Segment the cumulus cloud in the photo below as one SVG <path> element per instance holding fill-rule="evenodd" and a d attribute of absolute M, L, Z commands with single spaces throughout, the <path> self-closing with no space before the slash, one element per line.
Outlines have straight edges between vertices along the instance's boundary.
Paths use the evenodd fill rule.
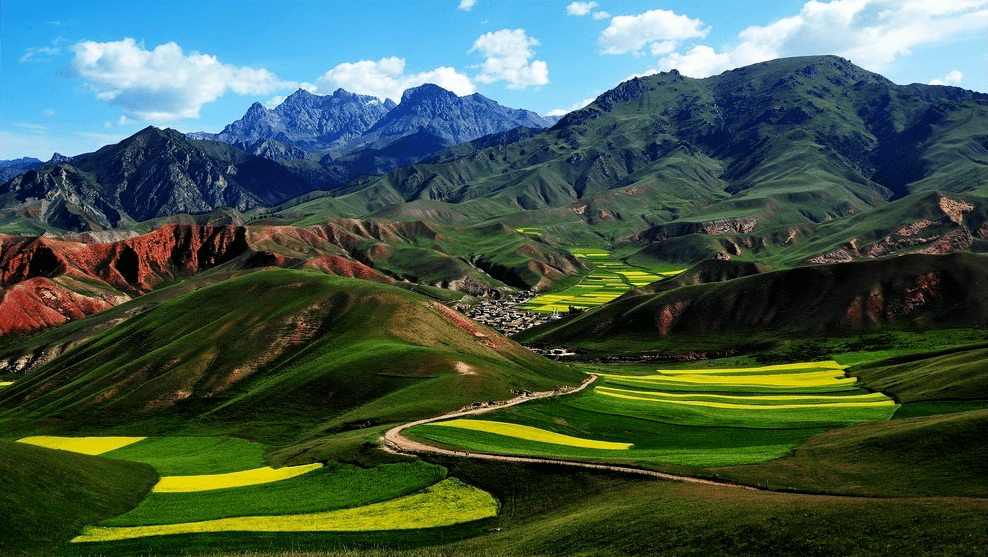
<path fill-rule="evenodd" d="M 268 70 L 234 66 L 220 63 L 215 56 L 193 52 L 186 55 L 176 43 L 170 42 L 156 47 L 150 51 L 130 37 L 120 41 L 110 42 L 83 41 L 73 46 L 74 58 L 68 67 L 68 76 L 83 81 L 99 100 L 121 107 L 129 118 L 153 122 L 165 122 L 198 117 L 202 106 L 217 99 L 228 91 L 240 94 L 264 94 L 295 85 L 280 80 Z"/>
<path fill-rule="evenodd" d="M 676 68 L 685 74 L 695 77 L 704 77 L 727 69 L 781 57 L 824 54 L 836 54 L 847 58 L 856 64 L 875 71 L 882 71 L 897 59 L 910 54 L 913 48 L 923 44 L 945 41 L 964 33 L 982 31 L 988 16 L 988 0 L 941 0 L 937 2 L 922 0 L 833 0 L 829 2 L 810 0 L 803 5 L 799 14 L 781 19 L 764 26 L 752 26 L 740 32 L 737 43 L 718 52 L 708 45 L 695 46 L 685 53 L 673 52 L 661 59 L 659 65 L 662 70 Z"/>
<path fill-rule="evenodd" d="M 476 0 L 461 0 L 458 6 L 458 9 L 464 11 L 469 11 L 476 5 Z"/>
<path fill-rule="evenodd" d="M 567 14 L 571 16 L 584 16 L 590 13 L 598 4 L 595 2 L 581 2 L 575 1 L 566 6 Z"/>
<path fill-rule="evenodd" d="M 628 16 L 616 16 L 612 18 L 609 26 L 600 34 L 598 42 L 604 47 L 603 52 L 607 54 L 623 54 L 631 52 L 641 54 L 646 45 L 706 37 L 708 29 L 703 28 L 703 22 L 698 19 L 692 19 L 684 15 L 680 15 L 668 10 L 656 9 L 638 15 Z"/>
<path fill-rule="evenodd" d="M 476 89 L 470 78 L 458 72 L 453 68 L 443 66 L 430 71 L 412 74 L 405 74 L 406 59 L 395 57 L 389 57 L 376 61 L 364 60 L 352 63 L 342 63 L 331 69 L 317 80 L 314 92 L 321 94 L 330 94 L 339 88 L 355 93 L 375 96 L 383 100 L 389 98 L 397 102 L 406 89 L 427 83 L 431 83 L 447 89 L 460 96 L 472 94 Z"/>
<path fill-rule="evenodd" d="M 475 79 L 485 84 L 505 80 L 509 89 L 524 89 L 531 86 L 537 87 L 549 83 L 547 62 L 539 60 L 531 60 L 535 54 L 533 48 L 541 43 L 536 39 L 528 36 L 523 29 L 510 30 L 505 29 L 484 34 L 476 40 L 470 52 L 478 52 L 485 57 L 485 62 L 480 66 L 481 72 Z"/>
<path fill-rule="evenodd" d="M 958 70 L 953 70 L 944 77 L 931 80 L 928 84 L 933 85 L 943 85 L 958 86 L 963 82 L 964 74 Z"/>

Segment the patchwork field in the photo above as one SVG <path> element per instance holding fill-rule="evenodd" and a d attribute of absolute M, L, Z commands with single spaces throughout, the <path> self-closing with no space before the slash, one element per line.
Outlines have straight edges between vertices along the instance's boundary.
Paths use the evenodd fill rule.
<path fill-rule="evenodd" d="M 500 504 L 489 493 L 447 476 L 444 468 L 421 461 L 380 465 L 369 468 L 340 463 L 291 466 L 276 469 L 263 465 L 264 447 L 244 440 L 231 438 L 185 437 L 118 438 L 84 437 L 77 438 L 33 437 L 21 439 L 22 443 L 151 464 L 161 476 L 151 492 L 135 509 L 86 529 L 71 542 L 92 544 L 154 536 L 227 532 L 351 532 L 405 530 L 442 527 L 496 516 Z"/>
<path fill-rule="evenodd" d="M 656 374 L 641 375 L 602 373 L 591 391 L 553 400 L 541 401 L 491 413 L 486 420 L 456 420 L 423 425 L 408 429 L 409 434 L 423 439 L 476 452 L 658 464 L 673 464 L 706 467 L 751 464 L 782 457 L 810 436 L 837 427 L 873 420 L 889 420 L 899 406 L 884 394 L 868 392 L 858 387 L 855 378 L 846 377 L 842 366 L 832 361 L 774 366 L 724 369 L 663 370 Z M 524 435 L 512 428 L 525 426 Z"/>
<path fill-rule="evenodd" d="M 678 274 L 682 270 L 666 271 L 647 271 L 629 265 L 612 257 L 610 253 L 600 250 L 584 248 L 570 250 L 575 256 L 585 260 L 595 269 L 578 284 L 560 292 L 538 296 L 521 305 L 523 309 L 540 312 L 567 311 L 570 307 L 579 308 L 587 308 L 599 306 L 620 296 L 631 288 L 644 286 L 653 282 Z"/>

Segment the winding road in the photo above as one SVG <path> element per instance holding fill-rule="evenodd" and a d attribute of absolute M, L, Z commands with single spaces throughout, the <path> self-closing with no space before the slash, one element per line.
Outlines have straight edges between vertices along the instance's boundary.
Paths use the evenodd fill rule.
<path fill-rule="evenodd" d="M 575 461 L 513 456 L 457 451 L 436 447 L 411 440 L 403 436 L 402 432 L 409 428 L 428 423 L 484 413 L 547 397 L 574 394 L 585 389 L 597 379 L 598 375 L 590 375 L 579 387 L 570 389 L 565 388 L 522 395 L 501 403 L 460 410 L 434 417 L 415 421 L 397 426 L 387 431 L 382 439 L 384 443 L 381 449 L 398 454 L 416 454 L 427 453 L 469 458 L 509 462 L 553 464 L 645 475 L 668 480 L 696 483 L 752 490 L 758 490 L 753 487 L 686 476 L 670 474 L 633 467 L 590 463 Z"/>

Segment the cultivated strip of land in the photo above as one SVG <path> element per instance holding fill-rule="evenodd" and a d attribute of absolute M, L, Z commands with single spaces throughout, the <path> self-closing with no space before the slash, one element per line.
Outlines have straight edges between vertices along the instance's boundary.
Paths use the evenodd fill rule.
<path fill-rule="evenodd" d="M 597 379 L 598 375 L 591 375 L 577 388 L 562 388 L 549 391 L 524 394 L 498 404 L 465 409 L 400 425 L 388 430 L 382 438 L 384 442 L 383 449 L 395 453 L 429 453 L 460 457 L 512 462 L 554 464 L 645 475 L 670 480 L 755 490 L 753 487 L 714 481 L 698 478 L 671 474 L 631 467 L 542 458 L 520 457 L 449 450 L 414 441 L 403 436 L 402 431 L 416 426 L 450 419 L 479 414 L 516 405 L 533 400 L 554 396 L 574 394 L 585 389 Z"/>

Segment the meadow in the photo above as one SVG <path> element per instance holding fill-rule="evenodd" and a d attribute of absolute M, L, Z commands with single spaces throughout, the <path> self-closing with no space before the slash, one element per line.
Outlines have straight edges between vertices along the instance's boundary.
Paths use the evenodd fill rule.
<path fill-rule="evenodd" d="M 590 248 L 571 249 L 573 255 L 586 261 L 593 269 L 581 282 L 558 292 L 538 296 L 521 305 L 522 309 L 539 312 L 568 311 L 571 307 L 582 309 L 599 306 L 620 296 L 632 288 L 645 286 L 652 283 L 678 274 L 682 270 L 645 270 L 627 264 L 613 257 L 608 251 Z"/>
<path fill-rule="evenodd" d="M 657 465 L 667 464 L 700 467 L 747 465 L 783 457 L 809 437 L 830 429 L 868 421 L 889 420 L 899 406 L 886 395 L 866 391 L 834 361 L 770 366 L 709 369 L 664 370 L 650 374 L 601 372 L 592 389 L 570 397 L 558 397 L 497 411 L 467 425 L 458 420 L 421 425 L 408 430 L 409 435 L 468 451 Z M 613 444 L 607 449 L 593 446 L 593 442 Z M 512 429 L 520 426 L 527 428 L 525 436 Z M 578 444 L 565 439 L 580 439 Z M 486 422 L 484 428 L 474 422 Z"/>
<path fill-rule="evenodd" d="M 417 460 L 365 468 L 349 464 L 313 464 L 276 468 L 262 466 L 265 447 L 242 439 L 197 437 L 86 437 L 72 438 L 47 436 L 22 438 L 20 443 L 84 455 L 101 454 L 110 462 L 127 461 L 151 465 L 161 476 L 148 495 L 133 509 L 90 526 L 70 541 L 79 544 L 103 544 L 151 536 L 232 532 L 347 532 L 413 530 L 442 527 L 489 518 L 497 515 L 498 503 L 489 493 L 447 476 L 444 468 Z"/>

